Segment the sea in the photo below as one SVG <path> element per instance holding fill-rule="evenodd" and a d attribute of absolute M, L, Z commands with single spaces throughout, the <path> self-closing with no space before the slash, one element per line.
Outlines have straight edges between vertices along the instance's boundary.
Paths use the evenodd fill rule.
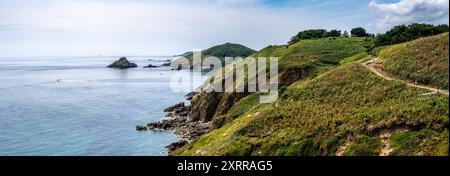
<path fill-rule="evenodd" d="M 162 110 L 171 105 L 184 101 L 186 92 L 172 89 L 173 75 L 192 75 L 189 70 L 175 71 L 169 67 L 147 68 L 142 67 L 150 64 L 161 65 L 164 61 L 173 58 L 162 56 L 141 56 L 127 58 L 138 65 L 138 68 L 124 69 L 113 69 L 105 67 L 120 57 L 48 57 L 26 58 L 0 58 L 0 156 L 154 156 L 167 155 L 164 146 L 180 139 L 170 132 L 164 131 L 136 131 L 136 125 L 144 125 L 149 122 L 158 121 L 166 115 Z M 187 86 L 199 86 L 188 83 Z"/>

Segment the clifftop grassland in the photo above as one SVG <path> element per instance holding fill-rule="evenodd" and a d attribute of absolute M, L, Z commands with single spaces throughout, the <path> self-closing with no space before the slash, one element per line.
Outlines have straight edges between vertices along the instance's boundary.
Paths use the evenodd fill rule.
<path fill-rule="evenodd" d="M 449 33 L 446 33 L 438 35 L 419 39 L 414 41 L 396 45 L 387 48 L 378 53 L 379 54 L 381 69 L 392 74 L 393 75 L 405 80 L 409 80 L 426 85 L 441 89 L 449 89 Z"/>
<path fill-rule="evenodd" d="M 280 56 L 280 77 L 286 76 L 285 87 L 280 90 L 280 96 L 277 102 L 272 104 L 259 104 L 257 94 L 250 94 L 239 99 L 220 115 L 215 115 L 212 120 L 221 119 L 222 125 L 171 154 L 176 155 L 291 155 L 302 156 L 335 155 L 448 155 L 448 126 L 449 100 L 448 95 L 430 92 L 429 90 L 408 86 L 402 79 L 409 79 L 428 85 L 448 90 L 448 33 L 447 33 L 380 49 L 379 56 L 381 69 L 398 76 L 401 81 L 388 80 L 376 75 L 363 65 L 370 59 L 365 52 L 365 38 L 348 38 L 304 40 L 289 46 L 269 46 L 252 56 Z M 301 77 L 292 73 L 307 69 Z M 199 102 L 202 98 L 198 97 L 193 103 Z"/>

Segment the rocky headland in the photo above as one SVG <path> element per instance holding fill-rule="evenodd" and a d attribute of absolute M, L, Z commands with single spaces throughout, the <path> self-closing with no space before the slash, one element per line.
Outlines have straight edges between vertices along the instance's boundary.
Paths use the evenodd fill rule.
<path fill-rule="evenodd" d="M 165 147 L 168 149 L 169 153 L 181 147 L 198 138 L 202 135 L 209 131 L 211 126 L 211 122 L 204 122 L 196 120 L 189 119 L 189 114 L 191 110 L 191 106 L 181 102 L 164 109 L 164 113 L 165 111 L 167 116 L 156 122 L 151 122 L 145 125 L 139 125 L 135 127 L 137 131 L 155 130 L 172 131 L 176 135 L 182 138 L 181 140 L 172 143 Z M 186 100 L 192 100 L 197 93 L 195 91 L 190 93 L 186 95 Z"/>

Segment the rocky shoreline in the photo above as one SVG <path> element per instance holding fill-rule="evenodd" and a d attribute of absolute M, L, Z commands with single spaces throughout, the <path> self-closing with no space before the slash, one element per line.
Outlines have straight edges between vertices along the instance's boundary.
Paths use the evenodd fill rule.
<path fill-rule="evenodd" d="M 164 118 L 157 122 L 151 122 L 146 125 L 142 125 L 136 126 L 136 130 L 140 131 L 151 130 L 159 130 L 170 131 L 183 139 L 172 143 L 166 146 L 169 152 L 169 154 L 179 148 L 198 138 L 202 135 L 209 131 L 211 125 L 211 121 L 206 123 L 199 121 L 194 121 L 190 120 L 188 116 L 192 107 L 186 106 L 184 102 L 182 102 L 169 107 L 163 110 L 167 113 Z M 193 92 L 186 95 L 186 100 L 192 100 L 197 93 Z"/>

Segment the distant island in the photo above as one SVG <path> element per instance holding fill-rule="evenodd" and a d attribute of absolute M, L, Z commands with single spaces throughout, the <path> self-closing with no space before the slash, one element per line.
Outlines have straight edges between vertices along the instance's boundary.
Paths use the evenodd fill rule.
<path fill-rule="evenodd" d="M 200 51 L 202 56 L 202 60 L 210 56 L 216 57 L 220 59 L 224 65 L 225 60 L 224 62 L 225 57 L 240 57 L 244 58 L 250 56 L 255 53 L 256 53 L 256 51 L 246 46 L 240 44 L 230 43 L 225 43 L 225 44 L 214 46 L 209 48 L 205 50 Z M 198 65 L 193 65 L 192 60 L 193 62 L 193 58 L 194 52 L 190 51 L 185 53 L 178 56 L 178 57 L 182 57 L 188 59 L 191 63 L 191 69 L 195 68 L 199 68 L 202 66 Z M 181 61 L 178 58 L 171 62 L 175 65 Z M 182 68 L 185 69 L 190 69 L 188 68 Z"/>

